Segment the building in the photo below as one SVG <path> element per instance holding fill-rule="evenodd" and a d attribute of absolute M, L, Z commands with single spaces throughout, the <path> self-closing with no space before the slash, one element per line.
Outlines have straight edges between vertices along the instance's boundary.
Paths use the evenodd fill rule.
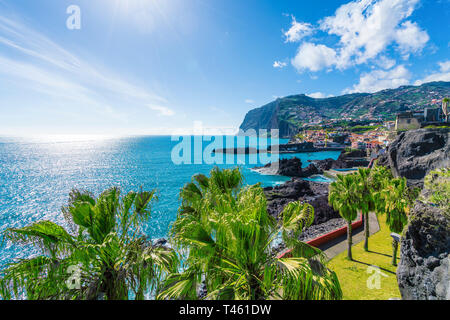
<path fill-rule="evenodd" d="M 390 130 L 394 130 L 395 128 L 395 122 L 393 121 L 386 121 L 384 124 L 384 125 L 386 128 L 386 129 Z"/>
<path fill-rule="evenodd" d="M 396 131 L 419 129 L 421 126 L 421 122 L 423 122 L 423 113 L 412 112 L 410 111 L 408 112 L 404 112 L 397 114 L 395 126 Z"/>
<path fill-rule="evenodd" d="M 437 122 L 441 120 L 441 108 L 425 108 L 424 111 L 424 118 L 425 122 Z"/>

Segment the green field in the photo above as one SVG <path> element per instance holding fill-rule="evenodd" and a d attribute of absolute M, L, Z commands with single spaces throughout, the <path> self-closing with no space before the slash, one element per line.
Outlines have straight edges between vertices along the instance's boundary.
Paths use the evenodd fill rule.
<path fill-rule="evenodd" d="M 342 288 L 344 300 L 387 300 L 390 298 L 400 298 L 400 294 L 395 273 L 397 268 L 391 265 L 392 253 L 392 240 L 389 229 L 384 221 L 385 217 L 378 217 L 380 225 L 380 230 L 369 238 L 369 252 L 365 252 L 363 246 L 363 242 L 354 245 L 352 250 L 354 262 L 347 260 L 347 251 L 343 252 L 329 261 L 328 267 L 332 270 L 336 272 Z M 380 289 L 375 288 L 369 289 L 367 283 L 368 279 L 375 274 L 366 272 L 371 265 L 379 267 L 381 272 L 388 277 L 380 276 Z"/>

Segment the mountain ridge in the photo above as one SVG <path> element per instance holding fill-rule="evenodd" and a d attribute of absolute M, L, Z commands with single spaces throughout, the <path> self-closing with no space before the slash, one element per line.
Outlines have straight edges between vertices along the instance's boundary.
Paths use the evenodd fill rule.
<path fill-rule="evenodd" d="M 289 137 L 296 133 L 303 124 L 337 119 L 356 120 L 393 120 L 398 112 L 410 110 L 418 110 L 428 106 L 438 107 L 436 101 L 441 100 L 445 97 L 450 96 L 450 82 L 428 82 L 419 86 L 402 86 L 395 89 L 387 89 L 372 93 L 356 93 L 326 98 L 313 98 L 304 94 L 292 95 L 277 99 L 261 107 L 248 111 L 240 127 L 241 130 L 280 129 L 280 137 Z"/>

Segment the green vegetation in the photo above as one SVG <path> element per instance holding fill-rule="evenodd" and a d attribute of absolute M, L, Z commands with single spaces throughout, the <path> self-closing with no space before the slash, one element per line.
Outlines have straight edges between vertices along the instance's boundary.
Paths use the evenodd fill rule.
<path fill-rule="evenodd" d="M 386 223 L 391 231 L 400 235 L 408 222 L 408 215 L 411 207 L 414 203 L 418 195 L 418 189 L 411 190 L 407 185 L 406 178 L 397 178 L 393 179 L 385 180 L 385 185 L 383 189 L 374 196 L 378 199 L 376 209 L 378 213 L 386 215 Z M 397 265 L 396 259 L 398 247 L 398 241 L 393 237 L 392 244 L 393 251 L 392 260 L 392 265 L 395 266 Z"/>
<path fill-rule="evenodd" d="M 158 288 L 163 275 L 176 270 L 177 258 L 173 251 L 162 247 L 153 247 L 142 232 L 142 226 L 150 217 L 150 204 L 154 197 L 154 192 L 131 192 L 121 198 L 119 189 L 113 188 L 105 191 L 96 200 L 91 194 L 75 190 L 71 192 L 69 203 L 61 210 L 71 227 L 70 232 L 50 221 L 41 221 L 20 229 L 7 229 L 4 235 L 5 239 L 20 244 L 32 244 L 41 252 L 39 255 L 9 264 L 0 274 L 0 294 L 3 299 L 10 299 L 24 295 L 31 300 L 43 300 L 102 299 L 113 300 L 133 298 L 142 300 L 146 291 Z"/>
<path fill-rule="evenodd" d="M 370 123 L 389 120 L 395 120 L 396 113 L 411 110 L 423 110 L 424 107 L 431 106 L 431 99 L 441 99 L 450 95 L 450 82 L 435 82 L 416 86 L 403 86 L 395 89 L 391 89 L 369 94 L 359 93 L 321 99 L 316 99 L 303 95 L 296 95 L 280 98 L 261 107 L 250 111 L 246 116 L 241 126 L 242 130 L 266 128 L 272 128 L 274 119 L 277 119 L 281 137 L 289 136 L 303 125 L 318 120 L 327 121 L 333 119 L 350 118 L 351 122 L 345 120 L 337 121 L 333 124 L 323 124 L 315 128 L 339 127 L 362 132 L 375 129 L 366 126 Z M 354 125 L 361 126 L 358 128 Z"/>
<path fill-rule="evenodd" d="M 69 231 L 51 221 L 41 221 L 20 229 L 7 229 L 3 235 L 5 240 L 35 245 L 41 254 L 9 264 L 0 274 L 0 294 L 2 299 L 13 299 L 23 296 L 31 300 L 71 300 L 100 299 L 113 300 L 144 299 L 147 294 L 152 294 L 159 299 L 197 299 L 199 290 L 204 282 L 206 292 L 202 299 L 342 299 L 342 292 L 336 274 L 325 267 L 324 256 L 321 251 L 298 240 L 302 231 L 314 222 L 314 210 L 311 205 L 295 202 L 288 204 L 283 211 L 279 222 L 268 214 L 266 200 L 263 190 L 259 185 L 244 187 L 239 169 L 221 171 L 217 168 L 211 171 L 211 176 L 198 175 L 180 191 L 182 202 L 177 219 L 171 229 L 171 240 L 176 250 L 152 244 L 142 232 L 143 224 L 150 219 L 150 205 L 154 197 L 154 192 L 132 192 L 122 197 L 118 188 L 112 188 L 102 193 L 97 199 L 87 192 L 72 191 L 68 205 L 61 209 L 70 226 Z M 290 257 L 277 258 L 271 247 L 273 240 L 280 234 L 288 247 L 292 249 Z"/>
<path fill-rule="evenodd" d="M 359 196 L 356 205 L 361 212 L 364 218 L 364 232 L 365 236 L 364 247 L 365 251 L 368 251 L 369 231 L 369 212 L 374 210 L 374 205 L 373 190 L 370 184 L 371 180 L 370 178 L 371 169 L 363 168 L 359 168 L 356 174 L 358 193 Z"/>
<path fill-rule="evenodd" d="M 374 196 L 385 187 L 386 181 L 392 177 L 391 172 L 383 167 L 375 166 L 373 169 L 359 168 L 357 172 L 343 176 L 344 175 L 337 175 L 337 181 L 330 184 L 329 191 L 329 202 L 335 210 L 339 211 L 340 215 L 347 221 L 348 227 L 348 259 L 352 260 L 351 246 L 352 240 L 352 236 L 351 225 L 352 221 L 356 219 L 358 210 L 360 211 L 364 218 L 364 233 L 365 237 L 364 246 L 365 251 L 369 250 L 368 244 L 369 242 L 369 212 L 375 211 L 379 199 Z"/>
<path fill-rule="evenodd" d="M 450 102 L 450 98 L 446 97 L 442 100 L 442 107 L 443 113 L 445 117 L 445 121 L 448 122 L 449 108 L 448 110 Z"/>
<path fill-rule="evenodd" d="M 209 178 L 203 175 L 195 175 L 192 182 L 186 185 L 181 192 L 182 206 L 171 230 L 171 241 L 184 256 L 182 272 L 170 275 L 166 282 L 166 286 L 157 298 L 164 299 L 197 299 L 197 290 L 204 280 L 207 299 L 339 299 L 343 296 L 335 273 L 327 269 L 322 263 L 323 257 L 320 251 L 298 240 L 300 233 L 314 221 L 314 209 L 310 205 L 297 202 L 290 203 L 283 211 L 279 223 L 268 214 L 266 200 L 262 189 L 259 185 L 242 187 L 242 177 L 239 170 L 223 170 L 213 169 Z M 276 258 L 270 248 L 273 239 L 280 233 L 288 247 L 292 248 L 292 258 Z"/>
<path fill-rule="evenodd" d="M 349 147 L 347 147 L 344 149 L 344 153 L 347 154 L 349 154 L 353 152 L 359 151 L 361 150 Z"/>
<path fill-rule="evenodd" d="M 450 124 L 448 125 L 440 125 L 442 126 L 434 125 L 430 125 L 423 127 L 426 129 L 445 129 L 450 128 Z"/>
<path fill-rule="evenodd" d="M 341 284 L 344 300 L 387 300 L 391 298 L 400 298 L 400 294 L 396 276 L 396 267 L 392 266 L 391 262 L 392 258 L 392 250 L 390 232 L 389 228 L 382 219 L 379 219 L 380 230 L 371 236 L 371 246 L 370 251 L 365 251 L 363 242 L 359 243 L 352 247 L 353 253 L 355 257 L 354 261 L 349 261 L 344 252 L 331 259 L 327 266 L 336 273 Z M 380 268 L 380 271 L 388 277 L 380 276 L 380 287 L 370 289 L 368 285 L 369 277 L 374 273 L 368 273 L 369 266 L 374 266 Z"/>
<path fill-rule="evenodd" d="M 152 245 L 143 232 L 143 226 L 150 218 L 155 191 L 130 192 L 122 197 L 118 188 L 107 189 L 97 199 L 89 193 L 75 190 L 70 193 L 68 205 L 61 209 L 69 225 L 69 230 L 49 221 L 41 221 L 20 229 L 7 229 L 3 235 L 5 239 L 17 244 L 32 244 L 40 251 L 39 255 L 11 263 L 0 272 L 0 298 L 13 299 L 24 295 L 29 300 L 92 299 L 120 300 L 143 299 L 149 293 L 158 299 L 230 299 L 249 300 L 276 299 L 292 300 L 315 299 L 385 299 L 399 296 L 395 273 L 398 251 L 398 241 L 392 240 L 392 255 L 388 254 L 391 240 L 389 231 L 401 234 L 408 221 L 409 211 L 418 195 L 418 189 L 408 189 L 405 178 L 393 178 L 388 169 L 376 166 L 371 169 L 359 169 L 357 173 L 341 175 L 329 187 L 329 202 L 347 222 L 347 257 L 344 251 L 326 264 L 324 255 L 320 250 L 298 240 L 301 233 L 314 222 L 314 209 L 311 205 L 299 202 L 290 202 L 283 210 L 278 221 L 268 214 L 266 198 L 260 185 L 244 186 L 240 169 L 212 170 L 209 177 L 198 174 L 180 192 L 181 204 L 177 218 L 170 229 L 170 239 L 173 249 Z M 433 171 L 425 178 L 426 200 L 440 206 L 449 215 L 450 173 L 449 168 Z M 352 223 L 357 217 L 358 209 L 365 217 L 365 242 L 352 247 Z M 382 289 L 376 290 L 367 285 L 369 266 L 378 266 L 387 277 L 382 277 Z M 380 231 L 371 237 L 370 251 L 368 244 L 369 233 L 368 214 L 373 211 L 386 216 L 386 221 L 380 221 Z M 273 241 L 279 234 L 290 251 L 289 256 L 277 257 L 272 248 Z"/>
<path fill-rule="evenodd" d="M 351 223 L 356 217 L 358 209 L 364 217 L 364 250 L 368 252 L 369 248 L 368 244 L 369 238 L 369 212 L 374 211 L 378 213 L 386 215 L 386 222 L 392 232 L 401 233 L 408 222 L 407 215 L 411 207 L 418 195 L 418 189 L 412 190 L 406 186 L 406 178 L 398 179 L 393 179 L 389 170 L 383 167 L 376 166 L 372 169 L 361 168 L 355 173 L 344 176 L 340 175 L 337 176 L 338 180 L 330 184 L 329 191 L 329 201 L 335 210 L 338 210 L 341 216 L 347 221 L 348 227 L 348 259 L 352 261 L 351 243 L 352 245 Z M 392 264 L 396 266 L 396 255 L 398 248 L 398 242 L 393 238 L 393 257 Z"/>
<path fill-rule="evenodd" d="M 356 133 L 363 133 L 377 129 L 381 127 L 381 125 L 371 126 L 358 126 L 360 125 L 349 128 L 350 131 Z"/>
<path fill-rule="evenodd" d="M 369 238 L 369 212 L 375 211 L 378 200 L 375 195 L 383 189 L 387 181 L 393 177 L 390 171 L 384 167 L 375 166 L 374 169 L 360 168 L 356 174 L 357 178 L 359 199 L 358 200 L 357 206 L 364 216 L 364 232 L 365 236 L 364 247 L 365 251 L 369 250 L 368 246 Z"/>
<path fill-rule="evenodd" d="M 450 168 L 443 168 L 443 169 L 431 171 L 425 178 L 424 183 L 425 187 L 427 190 L 428 196 L 424 200 L 431 202 L 439 206 L 442 210 L 445 215 L 450 218 Z"/>
<path fill-rule="evenodd" d="M 352 260 L 352 253 L 351 249 L 352 245 L 352 223 L 357 217 L 357 209 L 356 204 L 358 200 L 357 184 L 355 175 L 352 174 L 348 175 L 337 175 L 337 181 L 330 184 L 329 191 L 329 203 L 341 216 L 341 217 L 347 221 L 347 241 L 348 245 L 347 256 L 349 260 Z"/>

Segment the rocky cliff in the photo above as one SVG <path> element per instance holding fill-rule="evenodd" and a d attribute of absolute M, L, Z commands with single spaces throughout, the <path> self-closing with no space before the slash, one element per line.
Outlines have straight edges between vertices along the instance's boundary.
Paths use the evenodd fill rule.
<path fill-rule="evenodd" d="M 416 86 L 403 86 L 396 89 L 389 89 L 374 93 L 359 93 L 321 99 L 317 99 L 304 95 L 294 95 L 278 99 L 259 108 L 249 111 L 240 127 L 241 130 L 280 129 L 280 137 L 290 137 L 297 133 L 301 125 L 315 121 L 344 118 L 359 119 L 362 115 L 371 118 L 379 118 L 383 120 L 393 120 L 398 112 L 409 110 L 422 109 L 430 104 L 432 99 L 441 99 L 450 95 L 450 82 L 434 82 Z"/>
<path fill-rule="evenodd" d="M 423 184 L 423 180 L 429 171 L 439 168 L 446 167 L 450 167 L 450 128 L 444 128 L 442 129 L 421 129 L 404 132 L 397 136 L 396 140 L 389 146 L 385 155 L 379 159 L 379 164 L 390 167 L 394 175 L 408 178 L 409 184 L 421 187 Z"/>
<path fill-rule="evenodd" d="M 404 300 L 450 300 L 450 221 L 441 214 L 439 209 L 418 201 L 411 213 L 410 222 L 402 238 L 400 254 L 401 258 L 397 271 L 397 277 L 400 291 Z"/>

